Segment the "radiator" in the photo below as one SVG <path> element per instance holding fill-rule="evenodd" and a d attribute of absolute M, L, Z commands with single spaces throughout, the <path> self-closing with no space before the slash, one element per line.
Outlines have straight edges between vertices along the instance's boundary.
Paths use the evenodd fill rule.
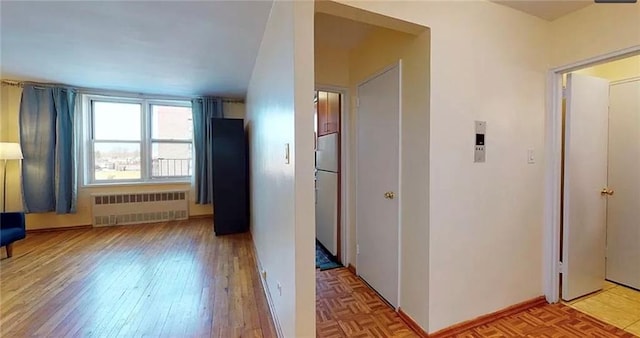
<path fill-rule="evenodd" d="M 90 195 L 92 196 L 93 227 L 127 224 L 149 223 L 154 222 L 174 220 L 183 220 L 188 219 L 188 191 L 150 191 L 146 192 L 95 193 Z"/>

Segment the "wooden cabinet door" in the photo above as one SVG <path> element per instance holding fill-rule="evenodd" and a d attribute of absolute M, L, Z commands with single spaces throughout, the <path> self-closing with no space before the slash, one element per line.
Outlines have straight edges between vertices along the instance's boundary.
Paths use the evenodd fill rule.
<path fill-rule="evenodd" d="M 334 133 L 338 133 L 340 128 L 340 93 L 333 93 L 329 92 L 328 95 L 327 127 L 327 133 L 329 134 Z"/>
<path fill-rule="evenodd" d="M 328 97 L 329 93 L 321 91 L 318 92 L 317 109 L 317 116 L 318 122 L 317 126 L 318 130 L 318 136 L 322 136 L 328 134 L 328 104 L 329 106 Z"/>

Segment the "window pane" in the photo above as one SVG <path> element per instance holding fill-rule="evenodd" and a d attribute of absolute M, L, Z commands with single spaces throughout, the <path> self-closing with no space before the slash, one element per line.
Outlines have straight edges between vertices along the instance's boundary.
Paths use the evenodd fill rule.
<path fill-rule="evenodd" d="M 140 143 L 108 143 L 96 142 L 94 145 L 94 164 L 95 180 L 122 180 L 141 179 Z"/>
<path fill-rule="evenodd" d="M 152 138 L 157 139 L 188 140 L 192 140 L 192 130 L 193 126 L 192 121 L 192 112 L 190 107 L 163 106 L 161 105 L 151 105 L 151 116 L 152 124 L 151 128 L 152 132 Z"/>
<path fill-rule="evenodd" d="M 152 146 L 152 176 L 157 177 L 163 177 L 190 176 L 192 173 L 192 145 L 185 143 L 167 143 L 155 142 Z"/>
<path fill-rule="evenodd" d="M 126 140 L 139 141 L 141 138 L 141 105 L 134 103 L 127 103 L 107 102 L 93 101 L 93 127 L 95 140 Z"/>

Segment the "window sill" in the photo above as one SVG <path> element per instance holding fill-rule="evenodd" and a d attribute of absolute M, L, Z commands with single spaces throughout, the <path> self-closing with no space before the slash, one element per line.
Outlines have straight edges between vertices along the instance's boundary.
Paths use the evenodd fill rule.
<path fill-rule="evenodd" d="M 127 187 L 146 186 L 169 185 L 184 185 L 191 186 L 191 180 L 182 180 L 178 181 L 174 180 L 168 180 L 166 181 L 156 181 L 134 182 L 107 182 L 91 183 L 85 184 L 80 186 L 80 188 L 95 188 L 118 187 Z"/>

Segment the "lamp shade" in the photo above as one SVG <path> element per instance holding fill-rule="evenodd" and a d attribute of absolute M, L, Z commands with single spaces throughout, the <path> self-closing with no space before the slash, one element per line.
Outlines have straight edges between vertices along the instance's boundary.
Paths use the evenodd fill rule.
<path fill-rule="evenodd" d="M 0 142 L 0 160 L 16 160 L 23 159 L 21 148 L 19 143 L 9 142 Z"/>

